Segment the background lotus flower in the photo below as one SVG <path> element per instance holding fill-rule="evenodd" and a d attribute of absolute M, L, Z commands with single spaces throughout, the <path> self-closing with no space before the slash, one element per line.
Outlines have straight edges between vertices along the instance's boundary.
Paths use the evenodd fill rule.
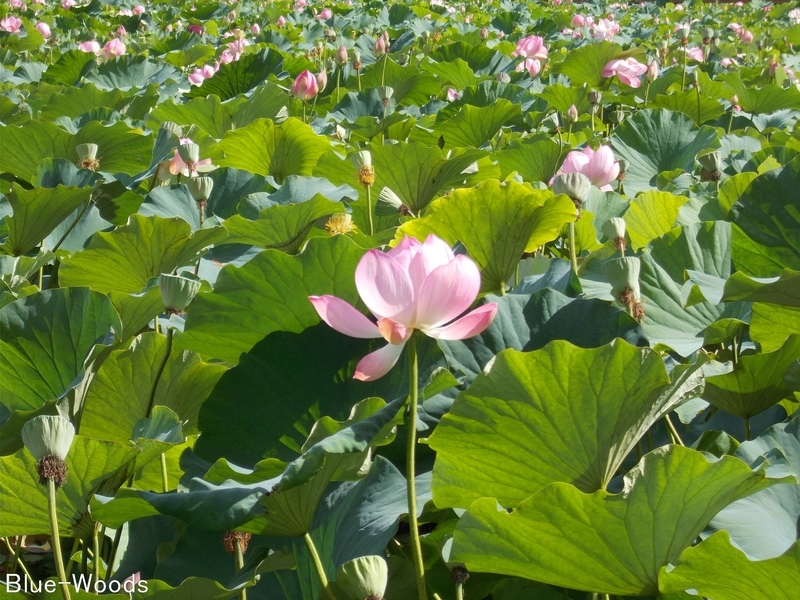
<path fill-rule="evenodd" d="M 633 88 L 638 88 L 641 84 L 639 77 L 647 71 L 647 66 L 639 62 L 633 58 L 615 59 L 607 63 L 601 73 L 603 77 L 612 77 L 616 75 L 621 82 Z"/>
<path fill-rule="evenodd" d="M 572 17 L 571 22 L 571 27 L 575 28 L 584 26 L 586 21 L 584 17 L 579 14 L 577 14 Z"/>
<path fill-rule="evenodd" d="M 292 85 L 291 92 L 294 97 L 304 101 L 312 99 L 318 94 L 319 90 L 318 81 L 314 74 L 307 69 L 299 74 Z"/>
<path fill-rule="evenodd" d="M 61 5 L 62 9 L 67 10 L 76 5 L 76 2 L 73 0 L 62 0 Z"/>
<path fill-rule="evenodd" d="M 121 40 L 117 39 L 113 39 L 105 44 L 103 48 L 102 53 L 103 57 L 108 60 L 115 57 L 121 56 L 125 54 L 127 50 L 125 44 Z"/>
<path fill-rule="evenodd" d="M 101 48 L 98 42 L 93 40 L 80 43 L 77 45 L 78 49 L 84 52 L 89 53 L 94 53 L 95 55 L 99 55 L 101 51 Z"/>
<path fill-rule="evenodd" d="M 461 97 L 461 93 L 453 88 L 449 88 L 447 92 L 447 98 L 448 102 L 452 102 L 457 100 Z"/>
<path fill-rule="evenodd" d="M 596 152 L 589 147 L 581 151 L 573 151 L 568 153 L 559 172 L 564 173 L 581 173 L 590 179 L 592 184 L 604 191 L 611 191 L 610 182 L 616 180 L 619 174 L 619 165 L 615 160 L 613 152 L 609 146 L 600 146 Z"/>
<path fill-rule="evenodd" d="M 438 339 L 453 340 L 469 338 L 485 330 L 491 323 L 497 311 L 496 303 L 486 304 L 453 321 L 473 303 L 480 289 L 480 275 L 477 265 L 465 255 L 456 256 L 445 242 L 431 234 L 423 244 L 408 236 L 386 254 L 376 249 L 368 251 L 357 265 L 355 276 L 356 286 L 362 300 L 377 319 L 375 324 L 347 302 L 330 295 L 309 297 L 320 318 L 333 328 L 348 336 L 367 339 L 384 337 L 390 344 L 367 355 L 358 363 L 354 378 L 365 382 L 382 377 L 395 365 L 412 333 L 418 329 L 427 335 Z"/>
<path fill-rule="evenodd" d="M 523 63 L 520 63 L 516 68 L 517 72 L 527 71 L 529 73 L 530 77 L 534 77 L 540 73 L 541 69 L 541 62 L 537 59 L 526 58 Z"/>
<path fill-rule="evenodd" d="M 548 50 L 544 43 L 543 37 L 535 36 L 530 36 L 525 38 L 524 38 L 517 43 L 515 51 L 512 54 L 512 56 L 521 56 L 524 58 L 538 59 L 543 60 L 548 57 Z"/>
<path fill-rule="evenodd" d="M 35 27 L 39 32 L 45 39 L 49 39 L 51 36 L 51 32 L 50 28 L 48 24 L 44 22 L 38 22 Z"/>
<path fill-rule="evenodd" d="M 324 8 L 317 16 L 316 19 L 321 20 L 326 20 L 332 17 L 332 10 L 328 8 Z"/>
<path fill-rule="evenodd" d="M 325 70 L 321 71 L 315 76 L 316 78 L 318 88 L 318 92 L 322 92 L 326 88 L 328 80 Z"/>
<path fill-rule="evenodd" d="M 705 57 L 702 49 L 698 47 L 694 47 L 686 50 L 687 56 L 693 60 L 699 62 L 704 62 Z"/>
<path fill-rule="evenodd" d="M 276 22 L 279 27 L 283 27 L 286 25 L 286 21 L 285 17 L 281 16 L 279 16 Z"/>
<path fill-rule="evenodd" d="M 745 29 L 741 29 L 738 33 L 739 39 L 745 44 L 751 44 L 754 40 L 754 34 L 750 31 Z"/>
<path fill-rule="evenodd" d="M 601 39 L 609 41 L 612 41 L 615 35 L 619 33 L 621 27 L 617 23 L 609 19 L 600 19 L 593 27 L 592 38 Z"/>
<path fill-rule="evenodd" d="M 19 34 L 22 23 L 21 18 L 10 16 L 0 20 L 0 30 L 10 33 L 15 34 Z"/>

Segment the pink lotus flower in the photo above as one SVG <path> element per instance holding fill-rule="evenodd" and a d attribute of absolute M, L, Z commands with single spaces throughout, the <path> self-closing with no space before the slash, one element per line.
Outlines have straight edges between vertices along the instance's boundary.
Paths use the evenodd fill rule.
<path fill-rule="evenodd" d="M 633 88 L 638 88 L 641 84 L 639 77 L 647 71 L 647 66 L 638 62 L 637 60 L 631 57 L 626 59 L 614 59 L 606 64 L 601 74 L 604 77 L 612 77 L 616 75 L 621 82 Z"/>
<path fill-rule="evenodd" d="M 69 10 L 69 9 L 77 4 L 74 0 L 62 0 L 61 4 L 61 8 L 65 10 Z"/>
<path fill-rule="evenodd" d="M 261 29 L 258 23 L 254 23 L 251 27 L 251 31 L 252 35 L 256 36 L 260 34 L 261 30 Z"/>
<path fill-rule="evenodd" d="M 140 15 L 144 13 L 145 12 L 145 8 L 143 5 L 139 4 L 134 7 L 133 12 L 136 15 Z"/>
<path fill-rule="evenodd" d="M 720 63 L 722 67 L 727 68 L 731 67 L 732 66 L 738 66 L 738 64 L 735 59 L 727 57 L 721 59 Z"/>
<path fill-rule="evenodd" d="M 228 64 L 233 62 L 239 59 L 241 55 L 235 55 L 231 53 L 229 49 L 225 49 L 222 53 L 219 58 L 219 64 Z"/>
<path fill-rule="evenodd" d="M 698 62 L 704 62 L 705 58 L 704 54 L 702 49 L 698 47 L 694 47 L 686 50 L 687 57 L 691 59 Z"/>
<path fill-rule="evenodd" d="M 577 14 L 572 17 L 571 22 L 571 27 L 575 28 L 584 26 L 586 21 L 584 17 L 579 14 Z"/>
<path fill-rule="evenodd" d="M 120 16 L 131 17 L 133 16 L 133 11 L 130 9 L 124 8 L 119 10 L 116 14 L 116 16 Z"/>
<path fill-rule="evenodd" d="M 22 8 L 23 4 L 23 0 L 8 0 L 8 6 L 11 8 Z"/>
<path fill-rule="evenodd" d="M 127 31 L 123 25 L 120 25 L 116 30 L 116 35 L 120 37 L 124 37 L 127 35 Z"/>
<path fill-rule="evenodd" d="M 388 53 L 390 47 L 389 38 L 388 32 L 383 32 L 376 40 L 373 46 L 373 54 L 377 57 L 383 56 Z"/>
<path fill-rule="evenodd" d="M 324 8 L 316 17 L 316 19 L 321 20 L 326 20 L 332 17 L 332 10 L 328 8 Z"/>
<path fill-rule="evenodd" d="M 544 60 L 548 58 L 548 50 L 544 43 L 543 38 L 536 36 L 531 36 L 524 38 L 517 43 L 515 51 L 512 54 L 512 56 L 521 56 L 525 58 Z"/>
<path fill-rule="evenodd" d="M 286 20 L 283 16 L 279 16 L 279 17 L 276 22 L 278 26 L 282 28 L 283 27 L 286 25 Z"/>
<path fill-rule="evenodd" d="M 193 33 L 197 35 L 203 35 L 204 31 L 204 29 L 201 25 L 197 24 L 190 24 L 187 28 L 188 33 Z"/>
<path fill-rule="evenodd" d="M 449 102 L 453 102 L 457 100 L 461 97 L 461 93 L 456 90 L 453 88 L 449 88 L 447 92 L 447 101 Z"/>
<path fill-rule="evenodd" d="M 50 28 L 48 24 L 44 22 L 38 22 L 35 27 L 39 32 L 45 39 L 49 39 L 51 36 L 51 32 Z"/>
<path fill-rule="evenodd" d="M 204 80 L 213 77 L 217 70 L 214 66 L 209 65 L 205 65 L 202 69 L 198 68 L 193 71 L 188 77 L 189 82 L 193 85 L 197 85 L 198 86 L 202 84 Z"/>
<path fill-rule="evenodd" d="M 735 23 L 730 23 L 727 27 L 727 28 L 732 30 L 733 32 L 738 34 L 739 31 L 743 29 L 743 27 L 741 24 L 737 23 L 733 22 Z"/>
<path fill-rule="evenodd" d="M 124 55 L 126 52 L 126 47 L 124 43 L 120 40 L 115 38 L 105 44 L 102 51 L 103 57 L 107 60 L 120 56 Z"/>
<path fill-rule="evenodd" d="M 600 146 L 597 151 L 593 151 L 589 146 L 582 151 L 573 151 L 567 154 L 559 173 L 581 173 L 590 179 L 591 183 L 604 191 L 611 191 L 610 182 L 615 181 L 619 174 L 619 165 L 615 160 L 613 152 L 609 146 Z"/>
<path fill-rule="evenodd" d="M 375 324 L 347 302 L 330 295 L 309 297 L 320 318 L 337 331 L 352 337 L 370 339 L 385 338 L 389 344 L 361 359 L 356 368 L 355 380 L 370 381 L 382 377 L 396 364 L 407 341 L 417 328 L 430 337 L 445 340 L 461 340 L 477 335 L 489 326 L 496 315 L 497 303 L 489 303 L 479 307 L 456 320 L 474 301 L 480 289 L 480 271 L 471 259 L 462 255 L 456 256 L 445 242 L 431 234 L 423 244 L 410 237 L 405 237 L 397 246 L 386 253 L 374 249 L 367 252 L 360 261 L 355 272 L 356 287 L 363 302 L 377 319 Z"/>
<path fill-rule="evenodd" d="M 13 34 L 19 34 L 22 23 L 21 18 L 10 16 L 0 20 L 0 30 Z"/>
<path fill-rule="evenodd" d="M 293 84 L 291 90 L 293 96 L 301 100 L 306 101 L 314 98 L 319 92 L 319 88 L 317 80 L 313 73 L 308 70 L 305 70 L 298 75 Z"/>
<path fill-rule="evenodd" d="M 325 70 L 321 71 L 315 76 L 317 81 L 318 91 L 321 92 L 326 88 L 328 80 Z"/>
<path fill-rule="evenodd" d="M 80 50 L 87 53 L 94 53 L 95 55 L 99 55 L 101 51 L 101 48 L 98 42 L 94 40 L 90 40 L 78 44 L 77 47 Z"/>
<path fill-rule="evenodd" d="M 593 26 L 593 30 L 592 37 L 598 39 L 613 41 L 614 36 L 620 32 L 620 25 L 609 19 L 600 19 L 600 21 Z"/>
<path fill-rule="evenodd" d="M 738 36 L 741 41 L 745 44 L 751 44 L 754 40 L 754 35 L 750 30 L 743 29 L 738 32 Z"/>
<path fill-rule="evenodd" d="M 541 62 L 537 59 L 526 58 L 523 63 L 517 64 L 516 71 L 521 72 L 526 70 L 532 78 L 539 74 L 541 70 Z"/>

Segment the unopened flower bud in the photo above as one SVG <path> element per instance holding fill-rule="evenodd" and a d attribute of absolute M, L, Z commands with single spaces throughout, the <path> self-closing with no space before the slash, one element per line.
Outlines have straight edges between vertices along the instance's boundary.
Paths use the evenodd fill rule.
<path fill-rule="evenodd" d="M 181 313 L 192 301 L 198 292 L 201 284 L 200 280 L 189 276 L 188 274 L 179 275 L 163 274 L 159 275 L 159 285 L 161 293 L 163 305 L 168 312 Z"/>
<path fill-rule="evenodd" d="M 579 115 L 576 107 L 574 104 L 570 106 L 565 115 L 565 120 L 568 124 L 572 124 L 577 122 Z"/>
<path fill-rule="evenodd" d="M 650 83 L 651 83 L 657 79 L 659 72 L 659 65 L 657 60 L 652 60 L 648 65 L 647 71 L 645 73 L 645 80 Z"/>
<path fill-rule="evenodd" d="M 381 556 L 363 556 L 347 562 L 340 566 L 337 572 L 335 582 L 338 589 L 337 597 L 341 600 L 364 600 L 368 598 L 383 599 L 388 583 L 388 569 L 386 561 Z"/>
<path fill-rule="evenodd" d="M 315 77 L 317 82 L 318 88 L 319 93 L 323 91 L 327 85 L 327 73 L 323 70 L 317 73 Z"/>
<path fill-rule="evenodd" d="M 340 66 L 347 64 L 348 60 L 348 55 L 347 48 L 343 45 L 338 48 L 335 58 L 336 64 Z"/>
<path fill-rule="evenodd" d="M 485 40 L 489 37 L 489 32 L 487 27 L 483 27 L 480 31 L 480 38 L 481 40 Z"/>
<path fill-rule="evenodd" d="M 609 115 L 609 119 L 616 127 L 624 120 L 625 114 L 621 107 L 617 107 L 616 109 L 612 111 Z"/>
<path fill-rule="evenodd" d="M 599 104 L 602 100 L 602 94 L 600 91 L 596 91 L 592 90 L 587 95 L 587 99 L 589 100 L 590 104 L 595 105 Z"/>

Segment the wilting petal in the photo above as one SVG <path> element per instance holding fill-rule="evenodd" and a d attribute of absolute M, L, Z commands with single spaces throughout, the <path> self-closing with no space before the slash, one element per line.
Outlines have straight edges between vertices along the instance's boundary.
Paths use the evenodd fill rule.
<path fill-rule="evenodd" d="M 388 344 L 382 348 L 367 355 L 359 361 L 354 375 L 354 379 L 365 381 L 371 381 L 379 378 L 386 374 L 397 362 L 406 343 L 404 342 L 398 345 Z"/>
<path fill-rule="evenodd" d="M 424 331 L 428 335 L 437 339 L 446 340 L 460 340 L 472 337 L 482 332 L 492 323 L 497 311 L 497 303 L 489 303 L 475 309 L 456 321 L 449 325 Z"/>
<path fill-rule="evenodd" d="M 463 255 L 456 257 L 447 264 L 437 268 L 429 274 L 423 283 L 416 304 L 415 327 L 420 328 L 435 328 L 455 318 L 469 307 L 475 299 L 480 289 L 480 273 L 478 267 L 471 259 Z"/>
<path fill-rule="evenodd" d="M 380 319 L 386 317 L 405 324 L 410 317 L 413 310 L 414 294 L 410 278 L 398 262 L 388 255 L 374 249 L 367 252 L 360 261 L 356 269 L 355 276 L 356 287 L 362 300 L 374 315 Z"/>
<path fill-rule="evenodd" d="M 420 250 L 413 257 L 410 263 L 408 270 L 415 292 L 415 297 L 418 297 L 422 284 L 427 276 L 437 268 L 452 261 L 455 257 L 449 245 L 443 240 L 432 234 L 427 237 L 424 243 L 420 245 Z"/>
<path fill-rule="evenodd" d="M 330 295 L 309 296 L 309 300 L 322 320 L 335 330 L 351 337 L 371 339 L 382 337 L 376 324 L 372 323 L 369 319 L 348 303 L 341 299 Z"/>

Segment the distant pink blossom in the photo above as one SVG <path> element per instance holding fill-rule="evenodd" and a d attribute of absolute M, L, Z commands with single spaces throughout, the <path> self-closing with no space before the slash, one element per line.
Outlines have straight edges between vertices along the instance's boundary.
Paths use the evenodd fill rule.
<path fill-rule="evenodd" d="M 587 146 L 583 151 L 573 151 L 568 153 L 558 173 L 581 173 L 587 177 L 592 184 L 604 191 L 611 191 L 610 183 L 619 176 L 619 165 L 616 161 L 612 149 L 608 146 L 600 146 L 596 152 Z"/>
<path fill-rule="evenodd" d="M 188 77 L 189 82 L 193 85 L 201 85 L 205 79 L 209 79 L 215 74 L 217 69 L 211 65 L 205 65 L 201 68 L 195 69 Z M 191 143 L 190 139 L 187 143 Z"/>
<path fill-rule="evenodd" d="M 45 39 L 49 39 L 51 36 L 51 32 L 50 28 L 48 24 L 44 22 L 38 22 L 35 27 L 39 32 Z"/>
<path fill-rule="evenodd" d="M 197 35 L 203 35 L 204 31 L 204 29 L 202 25 L 198 24 L 190 24 L 187 28 L 188 33 L 193 33 Z"/>
<path fill-rule="evenodd" d="M 69 10 L 72 7 L 76 5 L 76 4 L 75 0 L 62 0 L 61 4 L 61 8 L 65 10 Z"/>
<path fill-rule="evenodd" d="M 731 23 L 726 27 L 731 30 L 738 34 L 739 31 L 743 29 L 743 27 L 741 24 L 737 23 L 733 22 L 735 23 Z"/>
<path fill-rule="evenodd" d="M 258 23 L 254 23 L 251 27 L 251 33 L 256 36 L 260 34 L 261 30 L 261 29 Z"/>
<path fill-rule="evenodd" d="M 573 28 L 582 27 L 584 26 L 586 21 L 585 17 L 579 14 L 577 14 L 572 17 L 571 21 L 571 25 Z"/>
<path fill-rule="evenodd" d="M 13 34 L 19 34 L 22 23 L 21 18 L 10 16 L 0 20 L 0 30 Z"/>
<path fill-rule="evenodd" d="M 626 59 L 616 59 L 611 61 L 606 64 L 601 74 L 604 77 L 612 77 L 616 75 L 621 82 L 633 88 L 638 88 L 641 84 L 639 77 L 647 71 L 647 66 L 639 62 L 635 59 L 631 57 Z"/>
<path fill-rule="evenodd" d="M 447 98 L 448 102 L 453 102 L 457 100 L 461 97 L 462 93 L 458 91 L 453 88 L 449 88 L 447 92 Z"/>
<path fill-rule="evenodd" d="M 294 97 L 304 101 L 312 99 L 319 93 L 319 85 L 317 79 L 314 74 L 307 70 L 305 70 L 298 75 L 291 88 L 291 92 Z"/>
<path fill-rule="evenodd" d="M 543 60 L 548 58 L 548 50 L 544 43 L 543 37 L 535 36 L 529 36 L 522 39 L 517 43 L 515 51 L 512 54 L 512 56 L 521 56 L 524 58 L 538 59 Z"/>
<path fill-rule="evenodd" d="M 116 30 L 116 35 L 120 37 L 124 37 L 127 35 L 127 31 L 123 25 L 120 25 Z"/>
<path fill-rule="evenodd" d="M 239 57 L 231 53 L 229 49 L 225 49 L 219 58 L 219 64 L 228 64 L 236 61 Z"/>
<path fill-rule="evenodd" d="M 694 47 L 686 50 L 687 56 L 693 60 L 699 62 L 704 62 L 705 58 L 704 54 L 702 49 L 698 47 Z"/>
<path fill-rule="evenodd" d="M 593 38 L 606 40 L 608 41 L 612 41 L 615 35 L 619 33 L 621 27 L 617 23 L 609 19 L 601 19 L 593 26 L 592 35 Z"/>
<path fill-rule="evenodd" d="M 92 53 L 96 55 L 99 55 L 101 51 L 101 48 L 98 42 L 94 40 L 90 40 L 78 44 L 77 47 L 80 50 L 87 53 Z"/>
<path fill-rule="evenodd" d="M 144 13 L 145 12 L 145 8 L 143 5 L 139 4 L 134 7 L 133 12 L 136 15 L 140 15 Z"/>
<path fill-rule="evenodd" d="M 326 20 L 331 18 L 332 17 L 332 13 L 331 9 L 327 8 L 324 8 L 316 17 L 316 19 L 321 20 Z"/>
<path fill-rule="evenodd" d="M 754 35 L 750 30 L 743 29 L 738 32 L 738 36 L 741 41 L 745 44 L 751 44 L 754 40 Z"/>
<path fill-rule="evenodd" d="M 107 60 L 124 55 L 127 51 L 126 46 L 121 40 L 115 38 L 106 43 L 102 51 L 103 57 Z"/>
<path fill-rule="evenodd" d="M 517 65 L 516 70 L 518 72 L 527 71 L 530 77 L 534 77 L 541 72 L 541 63 L 539 59 L 526 58 L 523 62 Z"/>
<path fill-rule="evenodd" d="M 738 64 L 735 59 L 727 57 L 724 57 L 720 62 L 721 66 L 725 68 L 727 68 L 731 66 L 738 66 Z"/>
<path fill-rule="evenodd" d="M 22 8 L 24 4 L 22 0 L 8 0 L 8 6 L 11 8 Z"/>
<path fill-rule="evenodd" d="M 117 11 L 116 16 L 132 17 L 134 12 L 130 9 L 124 8 Z"/>
<path fill-rule="evenodd" d="M 286 20 L 284 16 L 279 16 L 276 22 L 278 26 L 282 28 L 283 27 L 286 25 Z"/>

